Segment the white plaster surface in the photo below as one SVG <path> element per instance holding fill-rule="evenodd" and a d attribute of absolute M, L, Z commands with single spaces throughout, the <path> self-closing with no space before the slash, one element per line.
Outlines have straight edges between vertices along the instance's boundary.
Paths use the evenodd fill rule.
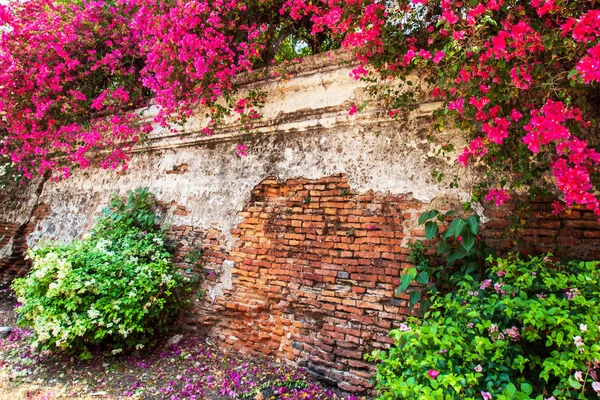
<path fill-rule="evenodd" d="M 249 140 L 241 138 L 236 120 L 229 120 L 212 138 L 198 132 L 206 122 L 200 117 L 191 120 L 180 135 L 154 138 L 150 146 L 138 150 L 133 156 L 127 172 L 122 174 L 91 168 L 84 171 L 73 171 L 71 178 L 60 182 L 46 182 L 38 202 L 50 205 L 50 214 L 27 239 L 29 245 L 45 239 L 70 240 L 87 232 L 100 209 L 107 204 L 111 193 L 123 193 L 141 187 L 147 187 L 164 203 L 185 206 L 190 214 L 186 216 L 172 215 L 174 207 L 167 209 L 167 223 L 174 225 L 188 225 L 205 229 L 216 228 L 226 236 L 229 248 L 236 242 L 229 232 L 242 220 L 237 214 L 249 200 L 252 189 L 270 175 L 282 180 L 301 177 L 311 179 L 346 172 L 353 190 L 360 193 L 369 191 L 411 194 L 415 199 L 428 203 L 439 197 L 467 198 L 468 192 L 438 184 L 430 175 L 433 167 L 451 174 L 456 170 L 454 159 L 442 160 L 436 156 L 427 138 L 430 125 L 427 116 L 439 103 L 426 103 L 408 122 L 393 121 L 374 106 L 354 116 L 348 116 L 349 106 L 365 101 L 364 84 L 349 77 L 351 66 L 336 66 L 335 62 L 320 56 L 307 63 L 305 70 L 285 80 L 270 80 L 258 82 L 268 92 L 263 121 Z M 20 210 L 3 209 L 0 214 L 1 220 L 26 219 L 27 207 L 23 206 Z M 248 157 L 241 157 L 236 154 L 236 145 L 243 140 L 248 146 Z M 181 174 L 166 173 L 181 164 L 188 164 L 188 170 Z"/>

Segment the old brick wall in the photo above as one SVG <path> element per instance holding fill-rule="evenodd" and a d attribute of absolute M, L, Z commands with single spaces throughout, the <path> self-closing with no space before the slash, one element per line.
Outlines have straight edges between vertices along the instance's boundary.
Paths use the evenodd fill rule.
<path fill-rule="evenodd" d="M 406 296 L 394 296 L 402 269 L 407 268 L 407 243 L 424 237 L 423 229 L 416 224 L 420 213 L 430 209 L 462 209 L 462 201 L 470 198 L 471 175 L 456 168 L 456 154 L 439 159 L 435 153 L 453 132 L 438 133 L 440 143 L 431 143 L 431 113 L 440 103 L 424 103 L 405 121 L 392 121 L 374 106 L 354 116 L 348 116 L 349 106 L 365 102 L 364 83 L 348 77 L 353 65 L 322 55 L 311 58 L 282 78 L 268 78 L 250 85 L 261 85 L 268 93 L 263 115 L 250 138 L 244 136 L 236 119 L 227 122 L 210 138 L 200 132 L 208 121 L 196 116 L 176 135 L 158 130 L 146 147 L 134 150 L 128 171 L 117 174 L 93 168 L 72 171 L 72 177 L 60 182 L 40 180 L 0 193 L 0 283 L 25 273 L 28 266 L 23 257 L 24 249 L 46 239 L 71 240 L 87 232 L 112 194 L 147 186 L 160 202 L 177 264 L 202 276 L 192 308 L 181 315 L 181 324 L 208 334 L 221 348 L 263 353 L 298 364 L 322 379 L 349 391 L 368 390 L 374 367 L 363 360 L 366 352 L 389 345 L 388 331 L 402 322 L 409 313 Z M 600 258 L 600 225 L 588 211 L 578 209 L 558 217 L 552 214 L 548 200 L 531 203 L 527 214 L 517 206 L 497 208 L 489 204 L 475 204 L 477 213 L 486 221 L 482 236 L 500 251 L 547 252 L 577 258 Z M 462 186 L 450 186 L 431 178 L 433 168 L 448 175 L 463 174 Z M 237 157 L 235 150 L 240 140 L 248 143 L 248 157 Z M 203 263 L 190 264 L 190 253 L 200 250 L 204 253 Z"/>
<path fill-rule="evenodd" d="M 254 188 L 250 200 L 239 214 L 243 219 L 231 232 L 237 243 L 229 252 L 223 235 L 215 229 L 204 230 L 187 226 L 173 226 L 169 234 L 177 247 L 176 260 L 182 268 L 187 268 L 186 255 L 194 249 L 202 249 L 205 256 L 203 265 L 196 271 L 204 274 L 203 287 L 209 289 L 219 285 L 224 260 L 235 264 L 230 273 L 231 285 L 214 298 L 205 293 L 183 317 L 181 322 L 202 329 L 224 348 L 250 353 L 260 353 L 286 359 L 303 367 L 321 379 L 348 391 L 360 392 L 370 388 L 374 367 L 363 359 L 371 350 L 384 348 L 392 342 L 387 333 L 411 314 L 406 295 L 395 296 L 401 270 L 409 267 L 407 241 L 424 240 L 424 231 L 415 223 L 419 215 L 431 207 L 407 195 L 395 195 L 353 191 L 344 173 L 316 179 L 294 179 L 280 181 L 270 176 Z M 490 220 L 483 226 L 482 237 L 500 252 L 517 251 L 533 254 L 550 252 L 568 258 L 598 258 L 600 249 L 600 225 L 589 211 L 575 210 L 559 216 L 552 213 L 549 199 L 529 204 L 528 211 L 521 211 L 515 205 L 498 208 L 488 204 L 485 215 Z M 185 207 L 173 205 L 174 213 L 188 213 Z M 511 226 L 520 227 L 511 234 Z"/>
<path fill-rule="evenodd" d="M 525 204 L 514 204 L 498 208 L 488 204 L 486 216 L 492 219 L 485 224 L 482 234 L 488 244 L 502 253 L 518 251 L 522 254 L 536 255 L 550 253 L 562 259 L 600 260 L 600 224 L 596 215 L 584 207 L 578 206 L 568 212 L 564 212 L 559 215 L 553 213 L 552 203 L 553 199 L 547 198 L 534 200 L 527 199 Z"/>
<path fill-rule="evenodd" d="M 40 202 L 39 198 L 45 179 L 36 179 L 28 185 L 24 185 L 17 183 L 4 189 L 4 196 L 0 196 L 0 283 L 7 283 L 19 276 L 23 276 L 29 270 L 29 263 L 25 258 L 25 253 L 28 247 L 27 238 L 37 227 L 37 223 L 47 217 L 49 213 L 49 206 Z"/>
<path fill-rule="evenodd" d="M 400 323 L 400 316 L 407 315 L 406 300 L 397 298 L 393 294 L 407 251 L 401 244 L 405 236 L 405 212 L 420 208 L 406 196 L 397 196 L 353 193 L 344 175 L 335 175 L 315 180 L 295 179 L 280 183 L 273 179 L 267 179 L 254 189 L 251 200 L 241 213 L 244 218 L 237 231 L 240 241 L 231 253 L 236 263 L 234 287 L 224 299 L 227 319 L 219 322 L 215 330 L 235 349 L 282 356 L 303 366 L 316 375 L 346 390 L 355 391 L 368 387 L 373 367 L 364 361 L 365 352 L 375 347 L 382 347 L 389 342 L 386 331 Z"/>

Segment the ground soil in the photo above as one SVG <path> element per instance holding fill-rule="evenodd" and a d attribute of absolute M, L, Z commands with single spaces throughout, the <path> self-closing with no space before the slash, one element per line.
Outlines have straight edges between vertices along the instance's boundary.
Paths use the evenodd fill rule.
<path fill-rule="evenodd" d="M 336 391 L 317 382 L 300 369 L 296 369 L 275 359 L 231 353 L 222 353 L 215 344 L 206 338 L 190 332 L 173 332 L 167 337 L 157 340 L 153 346 L 138 352 L 115 355 L 97 348 L 91 361 L 81 361 L 74 356 L 62 353 L 38 352 L 29 346 L 33 334 L 30 330 L 17 327 L 14 309 L 16 301 L 8 288 L 0 287 L 0 326 L 10 326 L 14 328 L 7 338 L 0 340 L 0 400 L 34 399 L 38 400 L 63 399 L 91 400 L 114 399 L 198 399 L 216 400 L 225 399 L 357 399 L 361 398 Z M 180 342 L 174 345 L 168 344 L 168 340 L 176 334 L 184 335 Z"/>

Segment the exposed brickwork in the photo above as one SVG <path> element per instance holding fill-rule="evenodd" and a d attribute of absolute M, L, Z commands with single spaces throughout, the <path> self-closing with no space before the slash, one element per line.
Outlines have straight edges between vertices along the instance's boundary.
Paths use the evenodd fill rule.
<path fill-rule="evenodd" d="M 215 229 L 204 230 L 187 226 L 172 226 L 167 233 L 174 250 L 174 263 L 184 270 L 190 270 L 196 281 L 196 290 L 192 297 L 192 307 L 181 314 L 180 323 L 204 327 L 214 326 L 220 318 L 220 312 L 225 310 L 224 304 L 215 304 L 213 298 L 206 292 L 218 284 L 222 274 L 223 261 L 230 258 L 227 251 L 223 235 Z M 202 251 L 202 259 L 197 263 L 190 263 L 190 255 L 197 250 Z M 181 211 L 181 206 L 177 206 L 177 210 Z"/>
<path fill-rule="evenodd" d="M 600 259 L 600 224 L 594 213 L 582 207 L 577 207 L 570 211 L 556 216 L 552 211 L 551 199 L 541 199 L 530 203 L 521 211 L 516 210 L 514 206 L 510 207 L 495 208 L 490 205 L 487 215 L 492 220 L 485 225 L 483 233 L 487 243 L 500 251 L 518 251 L 523 254 L 540 254 L 551 253 L 560 258 L 573 259 L 596 260 Z"/>
<path fill-rule="evenodd" d="M 253 190 L 251 199 L 239 215 L 243 220 L 231 233 L 238 242 L 229 251 L 224 231 L 173 225 L 167 233 L 175 250 L 175 262 L 183 269 L 190 268 L 203 279 L 197 288 L 209 290 L 193 302 L 193 307 L 183 315 L 181 322 L 203 328 L 224 348 L 267 354 L 294 362 L 326 381 L 348 391 L 363 391 L 369 388 L 374 367 L 364 361 L 364 355 L 375 348 L 385 348 L 391 341 L 387 334 L 391 328 L 398 326 L 409 314 L 406 297 L 393 295 L 402 269 L 408 267 L 406 242 L 424 238 L 423 229 L 417 225 L 418 215 L 432 206 L 414 200 L 411 196 L 352 192 L 345 174 L 315 180 L 297 179 L 282 182 L 268 178 Z M 501 251 L 519 250 L 534 253 L 552 252 L 559 256 L 600 259 L 600 225 L 591 213 L 580 208 L 560 216 L 552 215 L 549 201 L 532 202 L 529 213 L 517 212 L 515 207 L 487 208 L 486 215 L 491 219 L 481 233 L 489 244 Z M 0 261 L 0 280 L 5 281 L 25 272 L 28 266 L 22 259 L 26 237 L 49 212 L 49 207 L 42 204 L 35 207 L 30 222 L 20 226 L 8 223 L 0 224 L 0 246 L 13 240 L 13 257 Z M 163 205 L 172 215 L 188 216 L 192 213 L 184 206 L 173 203 Z M 203 265 L 189 264 L 189 253 L 199 249 L 204 253 Z M 512 220 L 522 228 L 507 235 Z"/>
<path fill-rule="evenodd" d="M 374 348 L 381 348 L 390 342 L 387 332 L 409 313 L 405 299 L 393 296 L 408 252 L 401 244 L 406 234 L 405 220 L 409 217 L 407 210 L 420 209 L 421 205 L 406 196 L 390 196 L 351 193 L 346 176 L 334 176 L 316 180 L 298 179 L 280 183 L 272 179 L 266 180 L 253 191 L 251 200 L 241 214 L 245 218 L 235 233 L 239 238 L 239 245 L 230 253 L 237 265 L 234 270 L 234 287 L 220 301 L 225 303 L 223 318 L 212 331 L 236 350 L 276 355 L 296 362 L 321 378 L 346 390 L 358 391 L 368 387 L 374 368 L 364 361 L 364 354 Z"/>
<path fill-rule="evenodd" d="M 26 238 L 37 226 L 38 222 L 48 217 L 49 213 L 49 206 L 44 204 L 39 204 L 34 209 L 28 222 L 21 225 L 7 222 L 0 223 L 0 248 L 4 248 L 9 245 L 10 253 L 9 257 L 0 258 L 0 283 L 6 283 L 11 281 L 16 277 L 25 275 L 30 267 L 29 261 L 24 258 L 27 248 Z"/>

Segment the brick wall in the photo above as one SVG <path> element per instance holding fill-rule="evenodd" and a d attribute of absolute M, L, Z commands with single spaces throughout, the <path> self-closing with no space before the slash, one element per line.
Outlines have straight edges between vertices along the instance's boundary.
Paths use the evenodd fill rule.
<path fill-rule="evenodd" d="M 239 241 L 229 253 L 220 232 L 212 230 L 206 232 L 188 227 L 174 227 L 171 234 L 178 247 L 177 260 L 185 266 L 185 254 L 195 248 L 203 248 L 206 255 L 205 289 L 218 282 L 221 264 L 227 259 L 236 263 L 232 271 L 232 287 L 216 299 L 204 298 L 185 317 L 186 322 L 202 326 L 224 347 L 250 353 L 257 352 L 286 359 L 306 368 L 316 376 L 345 390 L 359 392 L 371 387 L 369 380 L 373 373 L 373 366 L 364 361 L 364 355 L 375 348 L 385 348 L 390 342 L 387 332 L 401 323 L 409 314 L 406 295 L 394 296 L 401 270 L 408 267 L 406 241 L 423 239 L 424 231 L 415 223 L 420 213 L 430 207 L 407 196 L 399 196 L 352 192 L 345 175 L 336 175 L 315 180 L 295 179 L 281 183 L 274 179 L 265 180 L 253 190 L 251 200 L 240 214 L 243 220 L 232 233 Z M 516 207 L 490 208 L 485 213 L 490 219 L 482 233 L 488 242 L 501 251 L 521 250 L 526 253 L 552 252 L 559 255 L 580 258 L 600 257 L 600 225 L 590 212 L 578 210 L 559 216 L 552 214 L 549 201 L 541 200 L 531 204 L 528 212 L 518 211 Z M 522 228 L 511 233 L 511 224 Z M 176 212 L 187 212 L 179 206 Z"/>
<path fill-rule="evenodd" d="M 0 257 L 0 283 L 6 283 L 11 281 L 15 278 L 26 274 L 30 267 L 29 261 L 24 258 L 27 247 L 27 236 L 37 228 L 37 222 L 46 218 L 49 214 L 49 206 L 44 204 L 40 204 L 35 206 L 29 220 L 23 224 L 19 224 L 8 222 L 0 222 L 0 248 L 8 247 L 12 253 L 6 257 Z"/>
<path fill-rule="evenodd" d="M 390 342 L 386 332 L 399 324 L 402 316 L 408 314 L 406 299 L 393 296 L 407 254 L 401 243 L 406 234 L 405 220 L 411 215 L 406 213 L 421 206 L 404 196 L 388 196 L 352 193 L 345 176 L 339 175 L 315 180 L 298 179 L 280 183 L 272 179 L 265 180 L 252 192 L 252 199 L 241 214 L 245 218 L 235 233 L 239 238 L 238 246 L 230 253 L 237 264 L 233 272 L 235 285 L 223 299 L 226 309 L 214 332 L 230 346 L 238 350 L 271 354 L 296 362 L 321 378 L 345 390 L 358 391 L 367 387 L 374 368 L 364 361 L 364 353 L 374 348 L 381 348 Z"/>
<path fill-rule="evenodd" d="M 600 260 L 600 226 L 597 216 L 591 211 L 579 206 L 568 212 L 557 215 L 553 213 L 552 204 L 552 199 L 538 199 L 516 207 L 514 203 L 508 207 L 496 208 L 489 204 L 486 214 L 491 220 L 484 227 L 483 236 L 489 245 L 501 252 L 518 251 L 523 254 L 540 254 L 551 253 L 560 258 L 569 259 Z"/>
<path fill-rule="evenodd" d="M 417 224 L 418 215 L 433 206 L 416 201 L 409 195 L 390 195 L 375 193 L 355 193 L 351 189 L 346 175 L 334 175 L 315 180 L 293 179 L 281 182 L 269 177 L 253 189 L 250 200 L 239 214 L 242 222 L 230 232 L 236 244 L 230 249 L 224 232 L 183 225 L 172 226 L 168 233 L 174 247 L 176 263 L 183 268 L 191 268 L 204 279 L 197 287 L 208 291 L 194 300 L 192 308 L 182 315 L 181 323 L 202 329 L 223 348 L 250 353 L 262 353 L 294 362 L 321 379 L 347 391 L 360 392 L 370 388 L 374 367 L 364 360 L 364 355 L 376 348 L 384 348 L 392 342 L 387 333 L 402 322 L 410 313 L 405 295 L 395 296 L 401 270 L 410 266 L 406 261 L 408 255 L 407 242 L 423 238 L 424 232 Z M 591 213 L 579 208 L 561 216 L 552 214 L 548 200 L 529 204 L 527 213 L 514 206 L 499 208 L 487 205 L 486 216 L 490 218 L 482 233 L 486 241 L 501 251 L 516 250 L 533 253 L 552 251 L 556 254 L 578 258 L 600 258 L 600 225 Z M 17 250 L 11 259 L 3 260 L 0 269 L 3 280 L 24 272 L 26 265 L 21 258 L 27 236 L 49 212 L 49 207 L 42 204 L 35 207 L 32 219 L 26 225 L 3 224 L 2 244 L 12 237 Z M 188 216 L 192 212 L 184 206 L 174 203 L 162 205 L 173 215 Z M 202 249 L 204 265 L 190 265 L 188 256 L 194 249 Z M 511 226 L 521 227 L 511 233 Z"/>

